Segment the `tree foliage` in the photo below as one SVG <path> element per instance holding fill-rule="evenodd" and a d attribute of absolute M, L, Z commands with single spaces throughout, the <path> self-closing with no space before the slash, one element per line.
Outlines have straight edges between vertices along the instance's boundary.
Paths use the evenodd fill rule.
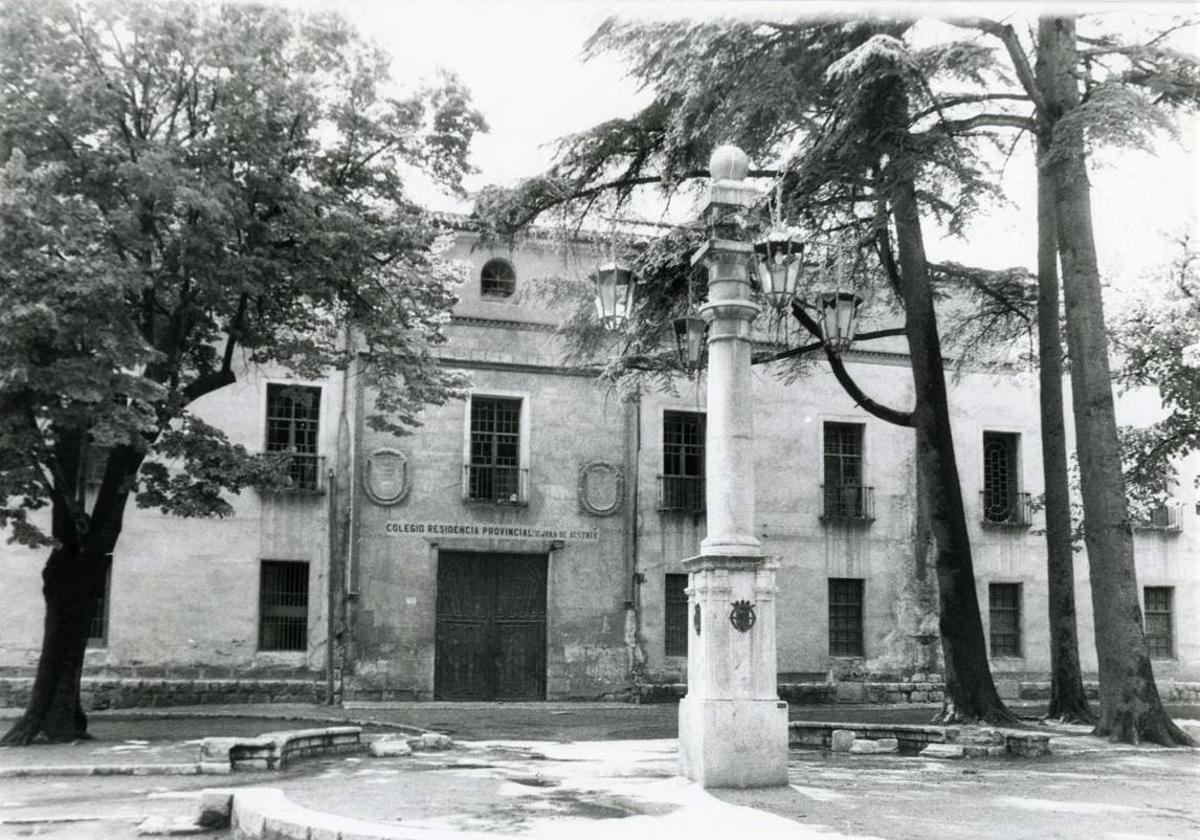
<path fill-rule="evenodd" d="M 405 172 L 424 170 L 449 189 L 460 190 L 470 138 L 485 127 L 463 87 L 450 75 L 405 95 L 394 94 L 385 55 L 332 15 L 298 16 L 277 8 L 239 4 L 4 0 L 0 7 L 0 342 L 7 366 L 0 385 L 0 518 L 20 543 L 35 544 L 63 537 L 39 532 L 25 514 L 50 502 L 68 511 L 77 536 L 87 531 L 89 515 L 79 505 L 80 446 L 125 453 L 106 480 L 114 493 L 140 489 L 139 502 L 181 515 L 224 514 L 230 509 L 219 493 L 278 478 L 277 465 L 254 458 L 188 412 L 196 398 L 231 383 L 243 365 L 270 364 L 313 378 L 362 356 L 377 397 L 371 424 L 398 434 L 414 424 L 422 405 L 447 399 L 460 381 L 435 363 L 429 349 L 440 341 L 458 274 L 439 254 L 437 228 L 404 191 Z"/>

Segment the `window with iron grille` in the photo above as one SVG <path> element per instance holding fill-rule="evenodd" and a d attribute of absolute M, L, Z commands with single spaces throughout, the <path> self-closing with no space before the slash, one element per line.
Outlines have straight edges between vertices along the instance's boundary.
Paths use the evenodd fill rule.
<path fill-rule="evenodd" d="M 665 574 L 665 655 L 670 656 L 686 656 L 688 651 L 688 598 L 686 592 L 689 576 L 685 574 Z"/>
<path fill-rule="evenodd" d="M 269 384 L 267 388 L 267 409 L 266 452 L 290 452 L 288 467 L 290 476 L 296 488 L 302 490 L 317 490 L 319 485 L 318 431 L 321 393 L 320 387 L 279 384 Z"/>
<path fill-rule="evenodd" d="M 863 485 L 863 425 L 854 423 L 826 422 L 824 426 L 824 516 L 835 518 L 861 518 L 866 516 L 865 497 Z"/>
<path fill-rule="evenodd" d="M 1021 597 L 1020 584 L 1012 583 L 990 583 L 989 588 L 989 643 L 991 657 L 1021 657 L 1021 614 L 1020 603 Z"/>
<path fill-rule="evenodd" d="M 522 500 L 520 458 L 520 426 L 521 400 L 512 398 L 476 397 L 471 398 L 470 445 L 467 494 L 469 499 L 505 502 Z"/>
<path fill-rule="evenodd" d="M 864 581 L 860 579 L 849 579 L 829 578 L 828 583 L 829 640 L 829 655 L 834 656 L 864 656 L 863 635 L 863 603 Z"/>
<path fill-rule="evenodd" d="M 104 569 L 101 578 L 101 587 L 90 624 L 87 645 L 91 647 L 107 647 L 109 626 L 109 604 L 110 598 L 112 555 L 106 555 L 103 561 Z"/>
<path fill-rule="evenodd" d="M 262 560 L 261 565 L 259 623 L 259 651 L 303 651 L 307 650 L 308 620 L 309 564 L 303 561 Z"/>
<path fill-rule="evenodd" d="M 483 267 L 481 273 L 481 295 L 485 297 L 502 298 L 511 296 L 515 290 L 516 277 L 512 265 L 503 259 L 491 259 Z"/>
<path fill-rule="evenodd" d="M 1018 507 L 1019 486 L 1017 464 L 1017 456 L 1019 435 L 1012 433 L 983 432 L 983 519 L 988 522 L 1011 522 L 1022 518 L 1022 512 Z"/>
<path fill-rule="evenodd" d="M 1152 658 L 1167 659 L 1174 657 L 1173 638 L 1173 587 L 1144 587 L 1144 620 L 1145 632 L 1149 653 Z"/>
<path fill-rule="evenodd" d="M 696 512 L 704 510 L 705 450 L 705 414 L 696 412 L 666 411 L 663 416 L 663 470 L 660 507 L 666 510 L 683 510 Z"/>

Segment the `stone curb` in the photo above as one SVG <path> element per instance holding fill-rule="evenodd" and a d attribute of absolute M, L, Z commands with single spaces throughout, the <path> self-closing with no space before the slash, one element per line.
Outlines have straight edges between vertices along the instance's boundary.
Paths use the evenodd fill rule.
<path fill-rule="evenodd" d="M 205 790 L 204 795 L 226 794 L 232 797 L 231 820 L 233 835 L 241 840 L 345 840 L 445 840 L 447 833 L 445 829 L 427 829 L 386 825 L 317 811 L 295 804 L 278 788 L 240 788 L 227 790 Z M 454 840 L 495 840 L 495 835 L 476 832 L 454 831 Z"/>
<path fill-rule="evenodd" d="M 232 772 L 228 766 L 215 763 L 203 762 L 204 763 L 142 764 L 60 765 L 38 765 L 8 768 L 0 768 L 0 779 L 52 776 L 150 776 L 155 775 L 176 776 L 199 775 L 222 775 Z"/>

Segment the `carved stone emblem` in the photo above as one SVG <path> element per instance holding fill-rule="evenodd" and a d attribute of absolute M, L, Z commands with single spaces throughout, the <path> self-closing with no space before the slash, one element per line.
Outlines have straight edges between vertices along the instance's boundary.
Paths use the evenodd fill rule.
<path fill-rule="evenodd" d="M 620 468 L 612 463 L 601 461 L 592 461 L 580 468 L 578 488 L 578 499 L 581 506 L 586 512 L 596 516 L 607 516 L 616 513 L 621 507 L 623 495 L 623 476 Z"/>
<path fill-rule="evenodd" d="M 407 496 L 410 486 L 408 463 L 408 455 L 398 450 L 382 448 L 374 451 L 366 458 L 363 479 L 364 490 L 370 499 L 377 504 L 387 506 L 397 504 Z"/>
<path fill-rule="evenodd" d="M 693 623 L 696 635 L 700 635 L 701 629 L 701 607 L 699 603 L 694 605 L 693 618 Z"/>
<path fill-rule="evenodd" d="M 731 622 L 736 629 L 740 632 L 746 632 L 753 627 L 756 621 L 755 606 L 748 601 L 743 600 L 734 602 L 730 617 Z"/>

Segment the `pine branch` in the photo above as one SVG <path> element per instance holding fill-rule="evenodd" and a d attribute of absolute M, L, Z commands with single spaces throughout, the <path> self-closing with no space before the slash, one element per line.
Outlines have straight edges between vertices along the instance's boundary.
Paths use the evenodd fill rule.
<path fill-rule="evenodd" d="M 947 18 L 945 22 L 958 27 L 976 29 L 997 38 L 1004 44 L 1022 87 L 1039 112 L 1045 109 L 1045 101 L 1036 83 L 1035 75 L 1014 28 L 1009 24 L 1005 24 L 982 17 L 969 16 L 960 18 Z"/>

